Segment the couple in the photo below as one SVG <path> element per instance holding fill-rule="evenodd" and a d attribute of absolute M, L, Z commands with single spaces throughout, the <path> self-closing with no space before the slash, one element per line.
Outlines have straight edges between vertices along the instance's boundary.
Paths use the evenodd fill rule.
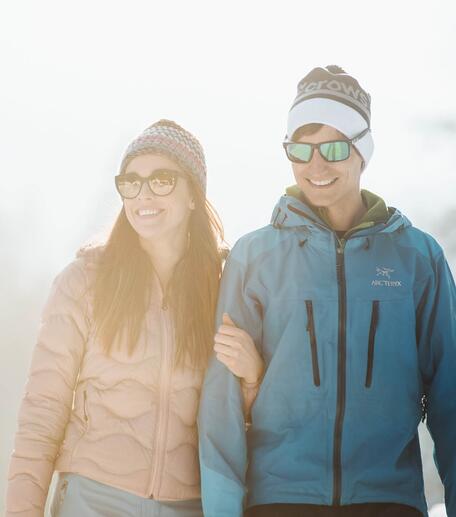
<path fill-rule="evenodd" d="M 86 248 L 56 279 L 46 307 L 22 405 L 9 475 L 6 516 L 42 517 L 52 472 L 60 472 L 52 503 L 52 515 L 63 517 L 137 516 L 206 517 L 333 516 L 397 517 L 426 515 L 417 425 L 424 416 L 435 442 L 436 461 L 445 489 L 448 516 L 456 517 L 456 295 L 454 282 L 440 247 L 431 237 L 413 227 L 406 217 L 374 194 L 360 189 L 360 177 L 371 157 L 370 98 L 355 79 L 336 66 L 314 69 L 302 80 L 288 116 L 287 136 L 283 145 L 297 181 L 278 202 L 269 225 L 240 239 L 227 259 L 218 293 L 222 262 L 218 247 L 222 239 L 221 226 L 205 197 L 206 167 L 200 142 L 177 124 L 164 120 L 155 123 L 128 146 L 115 182 L 124 205 L 107 241 L 102 247 Z"/>

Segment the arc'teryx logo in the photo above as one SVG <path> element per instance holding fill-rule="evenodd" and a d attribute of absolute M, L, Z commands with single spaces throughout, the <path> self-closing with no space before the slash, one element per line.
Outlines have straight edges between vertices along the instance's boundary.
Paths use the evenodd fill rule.
<path fill-rule="evenodd" d="M 391 278 L 389 274 L 394 272 L 394 270 L 389 268 L 383 267 L 378 267 L 376 268 L 377 276 L 387 277 L 389 279 Z"/>
<path fill-rule="evenodd" d="M 381 286 L 388 287 L 401 287 L 402 285 L 401 281 L 397 280 L 391 280 L 391 275 L 395 270 L 390 268 L 384 267 L 376 267 L 376 276 L 381 278 L 380 279 L 376 279 L 371 282 L 371 285 L 377 287 Z"/>

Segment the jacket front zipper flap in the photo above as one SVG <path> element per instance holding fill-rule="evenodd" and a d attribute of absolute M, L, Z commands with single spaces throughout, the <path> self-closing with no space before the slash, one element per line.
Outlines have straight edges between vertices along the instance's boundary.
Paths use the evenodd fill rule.
<path fill-rule="evenodd" d="M 173 363 L 173 351 L 170 340 L 167 338 L 171 333 L 170 323 L 166 305 L 162 307 L 162 325 L 163 335 L 167 337 L 163 340 L 161 354 L 161 375 L 159 387 L 159 404 L 157 410 L 158 417 L 156 427 L 156 437 L 154 451 L 154 463 L 149 491 L 151 497 L 155 498 L 159 498 L 166 447 L 169 415 L 169 401 Z"/>
<path fill-rule="evenodd" d="M 339 308 L 338 311 L 338 347 L 337 372 L 337 406 L 334 430 L 333 463 L 333 505 L 340 506 L 341 497 L 342 475 L 342 462 L 341 458 L 342 450 L 342 434 L 346 397 L 346 285 L 344 255 L 344 249 L 345 241 L 337 242 L 336 249 L 336 271 L 338 287 Z"/>

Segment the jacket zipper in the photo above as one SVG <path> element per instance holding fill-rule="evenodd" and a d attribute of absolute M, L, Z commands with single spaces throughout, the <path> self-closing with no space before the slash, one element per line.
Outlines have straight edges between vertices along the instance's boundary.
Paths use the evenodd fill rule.
<path fill-rule="evenodd" d="M 347 302 L 346 297 L 346 283 L 345 270 L 344 249 L 347 236 L 352 234 L 346 234 L 344 238 L 340 240 L 336 235 L 336 269 L 338 288 L 338 353 L 337 376 L 337 402 L 334 432 L 333 461 L 333 497 L 332 504 L 340 507 L 341 499 L 342 473 L 341 455 L 342 434 L 346 400 L 346 306 Z M 288 203 L 287 207 L 292 211 L 305 217 L 324 229 L 329 230 L 326 226 L 322 225 L 310 217 L 304 212 Z"/>
<path fill-rule="evenodd" d="M 72 451 L 71 452 L 71 457 L 70 464 L 73 460 L 73 456 L 74 457 L 77 451 L 82 440 L 87 433 L 89 424 L 89 419 L 87 407 L 87 391 L 85 388 L 83 391 L 83 416 L 85 425 L 83 431 L 75 443 L 75 444 Z"/>
<path fill-rule="evenodd" d="M 308 318 L 307 330 L 309 333 L 311 352 L 312 361 L 313 379 L 315 386 L 320 386 L 320 376 L 318 360 L 317 345 L 313 313 L 313 305 L 311 300 L 306 300 L 307 320 Z"/>
<path fill-rule="evenodd" d="M 165 312 L 168 308 L 164 297 L 162 305 L 162 326 L 164 338 L 162 345 L 162 350 L 161 371 L 159 389 L 159 402 L 157 428 L 154 450 L 153 449 L 154 459 L 154 467 L 152 473 L 149 493 L 151 498 L 158 499 L 159 495 L 162 478 L 161 476 L 166 452 L 166 443 L 168 424 L 168 417 L 169 395 L 171 376 L 171 367 L 172 352 L 170 349 L 170 342 L 168 338 L 170 331 L 167 318 Z"/>
<path fill-rule="evenodd" d="M 87 390 L 84 390 L 83 395 L 83 407 L 84 417 L 86 425 L 88 424 L 88 420 L 87 403 Z"/>
<path fill-rule="evenodd" d="M 333 505 L 339 506 L 341 501 L 342 467 L 341 458 L 342 433 L 346 399 L 346 285 L 344 255 L 345 240 L 341 239 L 336 246 L 336 268 L 338 287 L 338 300 L 339 304 L 338 317 L 338 351 L 337 374 L 337 405 L 334 432 L 333 465 Z"/>
<path fill-rule="evenodd" d="M 365 387 L 370 389 L 372 382 L 373 367 L 374 355 L 374 350 L 375 336 L 378 322 L 379 304 L 379 300 L 374 300 L 372 303 L 372 310 L 370 326 L 369 334 L 368 349 L 368 354 Z"/>
<path fill-rule="evenodd" d="M 68 480 L 66 479 L 64 479 L 61 483 L 59 487 L 59 497 L 58 502 L 59 500 L 59 506 L 58 508 L 60 509 L 64 501 L 68 487 Z"/>

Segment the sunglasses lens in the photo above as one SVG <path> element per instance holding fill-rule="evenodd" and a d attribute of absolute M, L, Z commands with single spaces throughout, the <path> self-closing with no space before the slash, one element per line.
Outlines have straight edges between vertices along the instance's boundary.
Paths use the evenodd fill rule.
<path fill-rule="evenodd" d="M 339 161 L 346 160 L 350 154 L 350 150 L 349 143 L 345 141 L 335 141 L 331 142 L 320 144 L 320 152 L 323 157 L 328 161 Z"/>
<path fill-rule="evenodd" d="M 286 148 L 288 157 L 291 161 L 298 162 L 309 162 L 312 156 L 312 146 L 308 144 L 304 143 L 289 143 Z"/>
<path fill-rule="evenodd" d="M 123 174 L 116 177 L 116 186 L 118 191 L 120 195 L 124 198 L 130 199 L 135 197 L 139 194 L 141 187 L 141 182 L 134 176 L 132 177 L 128 174 Z"/>
<path fill-rule="evenodd" d="M 177 177 L 176 173 L 172 171 L 162 170 L 155 173 L 150 177 L 148 182 L 151 190 L 155 195 L 160 196 L 164 196 L 168 195 L 173 191 L 176 184 Z"/>

